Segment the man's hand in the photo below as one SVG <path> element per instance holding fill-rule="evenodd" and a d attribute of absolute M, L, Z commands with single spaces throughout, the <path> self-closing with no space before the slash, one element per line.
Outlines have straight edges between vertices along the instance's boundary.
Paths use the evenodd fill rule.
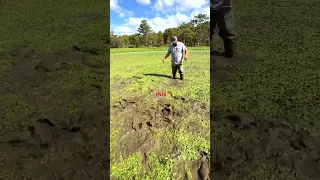
<path fill-rule="evenodd" d="M 188 57 L 188 50 L 186 49 L 185 51 L 184 60 L 187 61 Z"/>
<path fill-rule="evenodd" d="M 165 60 L 168 56 L 169 58 L 170 53 L 167 53 L 163 59 L 162 60 L 163 64 Z"/>

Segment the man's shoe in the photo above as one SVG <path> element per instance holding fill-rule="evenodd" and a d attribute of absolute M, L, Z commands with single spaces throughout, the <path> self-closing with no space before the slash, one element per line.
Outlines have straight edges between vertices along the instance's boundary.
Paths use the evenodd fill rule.
<path fill-rule="evenodd" d="M 221 53 L 221 56 L 225 58 L 232 58 L 234 56 L 232 55 L 231 55 L 227 53 L 226 54 L 226 50 L 225 52 Z"/>
<path fill-rule="evenodd" d="M 180 80 L 183 80 L 184 77 L 183 76 L 185 75 L 181 74 L 180 75 Z"/>
<path fill-rule="evenodd" d="M 174 79 L 176 79 L 176 75 L 173 74 L 172 77 Z"/>
<path fill-rule="evenodd" d="M 223 56 L 228 59 L 234 58 L 233 57 L 233 53 L 231 52 L 225 52 L 221 54 L 223 55 L 221 56 Z"/>
<path fill-rule="evenodd" d="M 210 55 L 217 56 L 221 56 L 221 53 L 220 52 L 211 50 L 210 53 Z"/>
<path fill-rule="evenodd" d="M 225 51 L 226 52 L 222 53 L 222 57 L 223 56 L 226 58 L 233 58 L 235 50 L 235 44 L 232 42 L 224 42 L 224 45 Z"/>

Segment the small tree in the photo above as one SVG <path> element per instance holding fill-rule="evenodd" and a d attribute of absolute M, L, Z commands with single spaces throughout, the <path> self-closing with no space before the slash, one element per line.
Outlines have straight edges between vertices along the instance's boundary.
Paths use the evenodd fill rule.
<path fill-rule="evenodd" d="M 207 32 L 206 31 L 205 27 L 207 26 L 200 26 L 209 20 L 209 17 L 205 14 L 198 14 L 198 15 L 194 17 L 195 18 L 191 21 L 193 24 L 195 29 L 196 35 L 197 33 L 196 37 L 197 43 L 199 47 L 201 41 L 202 41 L 207 37 L 209 37 L 209 33 Z"/>
<path fill-rule="evenodd" d="M 143 39 L 142 38 L 143 42 L 142 43 L 146 45 L 147 46 L 148 46 L 148 42 L 147 41 L 148 35 L 151 31 L 151 28 L 147 22 L 147 20 L 142 20 L 140 25 L 138 29 L 139 34 L 142 35 Z"/>

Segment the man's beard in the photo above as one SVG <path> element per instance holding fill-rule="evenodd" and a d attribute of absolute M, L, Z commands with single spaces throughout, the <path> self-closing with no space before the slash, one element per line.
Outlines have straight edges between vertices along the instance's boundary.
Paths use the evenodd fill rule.
<path fill-rule="evenodd" d="M 177 43 L 175 42 L 171 44 L 173 44 L 173 46 L 177 46 Z"/>

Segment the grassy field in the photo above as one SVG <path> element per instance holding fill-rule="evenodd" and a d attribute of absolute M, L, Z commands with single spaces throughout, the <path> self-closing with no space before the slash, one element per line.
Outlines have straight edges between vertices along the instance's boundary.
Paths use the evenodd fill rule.
<path fill-rule="evenodd" d="M 227 84 L 215 89 L 218 91 L 230 92 L 231 96 L 229 102 L 220 102 L 217 97 L 213 107 L 227 106 L 234 109 L 249 111 L 255 114 L 264 114 L 270 116 L 285 116 L 291 119 L 307 119 L 303 123 L 307 123 L 315 117 L 307 117 L 309 113 L 304 111 L 314 112 L 312 114 L 319 114 L 319 111 L 317 98 L 319 94 L 319 34 L 320 30 L 317 28 L 319 24 L 319 17 L 314 14 L 319 8 L 315 1 L 309 0 L 302 3 L 294 0 L 290 2 L 283 2 L 279 4 L 273 4 L 273 0 L 264 3 L 260 2 L 243 1 L 243 3 L 235 2 L 235 8 L 238 37 L 238 41 L 237 48 L 240 53 L 257 57 L 254 62 L 249 62 L 245 69 L 234 73 L 236 80 L 233 86 Z M 214 89 L 213 97 L 218 94 Z M 216 38 L 218 41 L 215 43 L 221 43 L 220 39 Z M 299 15 L 305 13 L 304 17 Z M 268 27 L 263 26 L 268 23 Z M 245 98 L 245 102 L 240 100 Z"/>
<path fill-rule="evenodd" d="M 59 179 L 103 179 L 107 177 L 108 171 L 107 167 L 109 146 L 105 143 L 109 136 L 108 131 L 108 111 L 107 106 L 109 90 L 107 61 L 109 61 L 108 47 L 109 23 L 109 4 L 105 1 L 91 1 L 83 0 L 79 1 L 71 0 L 46 1 L 32 0 L 23 1 L 13 0 L 2 0 L 0 4 L 0 33 L 0 137 L 0 179 L 8 180 L 21 179 L 45 179 L 49 177 Z"/>
<path fill-rule="evenodd" d="M 240 160 L 233 157 L 235 151 L 223 156 L 218 162 L 225 163 L 222 169 L 212 168 L 212 174 L 219 175 L 227 179 L 248 179 L 252 178 L 259 179 L 319 179 L 319 171 L 313 169 L 318 165 L 314 164 L 318 157 L 311 157 L 310 152 L 319 152 L 319 146 L 320 114 L 319 98 L 320 90 L 319 56 L 320 40 L 320 17 L 316 14 L 320 9 L 319 2 L 312 0 L 300 1 L 296 0 L 286 1 L 234 1 L 234 11 L 238 36 L 237 43 L 238 56 L 233 60 L 227 61 L 216 58 L 212 58 L 212 69 L 211 78 L 219 83 L 212 83 L 211 89 L 212 135 L 211 147 L 214 154 L 222 154 L 215 148 L 226 149 L 244 148 Z M 215 47 L 222 50 L 222 41 L 215 35 Z M 305 146 L 306 141 L 318 148 Z M 297 160 L 293 157 L 301 154 L 302 160 Z M 238 166 L 233 164 L 237 159 L 241 162 Z M 249 130 L 238 128 L 250 125 Z M 259 151 L 264 145 L 268 148 Z M 226 146 L 226 142 L 234 146 Z M 232 172 L 231 167 L 238 170 Z M 238 126 L 228 126 L 229 123 Z M 302 168 L 308 167 L 309 171 Z M 297 148 L 294 144 L 300 144 Z M 284 163 L 284 159 L 289 160 Z"/>
<path fill-rule="evenodd" d="M 209 153 L 209 91 L 210 87 L 209 80 L 209 47 L 203 48 L 189 48 L 190 55 L 188 60 L 184 64 L 185 80 L 175 79 L 171 79 L 171 61 L 169 57 L 165 63 L 162 63 L 162 59 L 167 52 L 167 48 L 145 49 L 112 49 L 110 69 L 111 115 L 111 177 L 118 179 L 177 179 L 189 176 L 196 175 L 198 168 L 193 165 L 198 160 L 201 153 Z M 164 92 L 168 95 L 164 97 L 157 97 L 155 92 Z"/>

